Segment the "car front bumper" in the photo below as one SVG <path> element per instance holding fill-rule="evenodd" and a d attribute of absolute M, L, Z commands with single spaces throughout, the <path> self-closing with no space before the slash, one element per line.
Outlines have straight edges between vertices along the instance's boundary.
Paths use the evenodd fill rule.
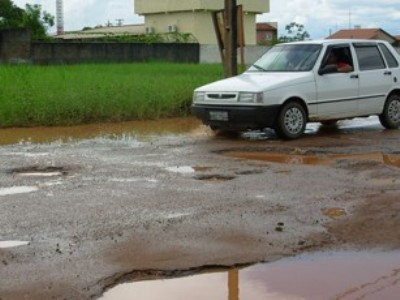
<path fill-rule="evenodd" d="M 214 105 L 205 105 L 193 104 L 191 107 L 191 113 L 198 118 L 201 119 L 204 124 L 217 128 L 224 129 L 233 129 L 238 130 L 255 129 L 272 128 L 278 115 L 280 106 L 279 105 L 263 106 L 236 106 Z"/>

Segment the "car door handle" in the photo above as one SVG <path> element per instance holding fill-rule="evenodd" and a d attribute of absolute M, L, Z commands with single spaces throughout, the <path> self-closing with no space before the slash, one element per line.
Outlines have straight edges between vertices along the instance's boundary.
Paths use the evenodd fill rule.
<path fill-rule="evenodd" d="M 390 71 L 386 71 L 385 70 L 384 75 L 392 75 L 392 72 Z"/>
<path fill-rule="evenodd" d="M 354 74 L 349 77 L 352 79 L 358 79 L 359 77 L 359 75 L 358 74 Z"/>

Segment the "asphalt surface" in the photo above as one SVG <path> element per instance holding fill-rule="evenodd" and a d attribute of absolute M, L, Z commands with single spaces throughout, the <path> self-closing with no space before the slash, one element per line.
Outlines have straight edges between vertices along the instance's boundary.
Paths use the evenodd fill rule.
<path fill-rule="evenodd" d="M 32 142 L 9 143 L 0 148 L 0 299 L 97 299 L 109 288 L 126 281 L 194 273 L 207 268 L 273 261 L 279 258 L 322 249 L 400 249 L 400 130 L 383 130 L 375 117 L 364 120 L 343 121 L 335 128 L 327 128 L 311 123 L 304 138 L 288 142 L 280 141 L 270 132 L 251 132 L 238 137 L 215 135 L 199 124 L 177 133 L 150 134 L 138 136 L 133 133 L 36 143 Z M 2 242 L 28 242 L 17 247 L 2 247 Z M 272 161 L 271 157 L 280 154 L 288 158 Z"/>

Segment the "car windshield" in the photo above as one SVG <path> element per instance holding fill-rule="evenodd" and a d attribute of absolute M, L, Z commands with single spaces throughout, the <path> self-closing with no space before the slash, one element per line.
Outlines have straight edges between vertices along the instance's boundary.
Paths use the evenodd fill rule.
<path fill-rule="evenodd" d="M 254 64 L 248 71 L 268 71 L 279 72 L 308 71 L 312 69 L 319 55 L 322 46 L 315 44 L 281 44 L 273 47 L 269 50 L 258 60 Z"/>

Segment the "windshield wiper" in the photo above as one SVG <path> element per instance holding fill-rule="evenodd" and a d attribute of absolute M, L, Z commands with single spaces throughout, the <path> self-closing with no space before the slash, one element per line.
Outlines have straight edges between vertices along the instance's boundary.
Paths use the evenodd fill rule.
<path fill-rule="evenodd" d="M 260 66 L 255 64 L 252 65 L 252 66 L 259 70 L 264 71 L 264 72 L 267 71 L 267 70 Z"/>

